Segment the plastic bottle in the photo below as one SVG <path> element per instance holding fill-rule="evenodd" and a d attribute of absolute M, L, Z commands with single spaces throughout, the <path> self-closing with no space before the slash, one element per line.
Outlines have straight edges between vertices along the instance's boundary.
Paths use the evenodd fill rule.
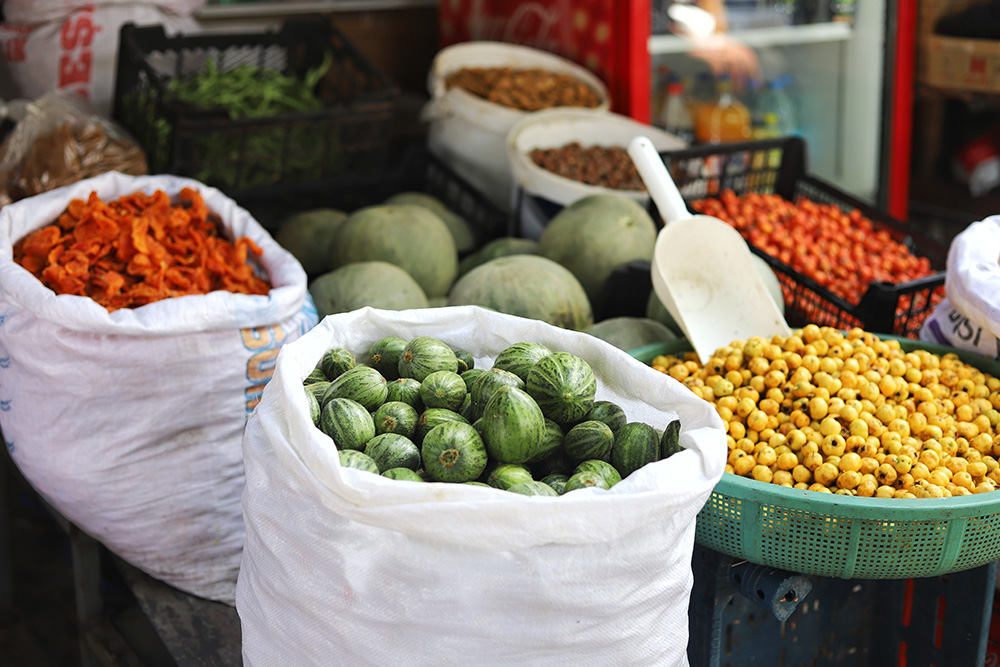
<path fill-rule="evenodd" d="M 701 115 L 703 110 L 714 103 L 717 94 L 716 89 L 716 83 L 712 73 L 707 71 L 701 71 L 687 89 L 688 94 L 686 95 L 689 113 L 696 127 L 699 122 L 698 120 Z"/>
<path fill-rule="evenodd" d="M 695 119 L 695 129 L 696 141 L 704 143 L 719 143 L 745 141 L 751 139 L 750 113 L 747 107 L 738 100 L 732 91 L 728 76 L 721 76 L 718 81 L 718 94 L 714 103 L 702 107 Z"/>
<path fill-rule="evenodd" d="M 675 78 L 671 78 L 668 82 L 666 88 L 666 96 L 661 116 L 658 124 L 668 132 L 689 144 L 694 141 L 694 123 L 688 107 L 683 83 Z"/>
<path fill-rule="evenodd" d="M 753 115 L 753 134 L 754 138 L 792 136 L 798 134 L 797 114 L 794 102 L 788 92 L 788 88 L 794 80 L 790 74 L 785 74 L 767 83 L 755 100 Z"/>
<path fill-rule="evenodd" d="M 668 81 L 672 78 L 669 74 L 669 68 L 665 65 L 659 65 L 654 75 L 653 86 L 653 101 L 651 113 L 653 123 L 661 126 L 664 107 L 667 96 Z"/>

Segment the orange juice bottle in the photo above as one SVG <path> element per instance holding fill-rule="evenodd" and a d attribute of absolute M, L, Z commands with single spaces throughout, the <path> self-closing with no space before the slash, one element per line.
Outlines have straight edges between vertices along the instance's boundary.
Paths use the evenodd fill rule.
<path fill-rule="evenodd" d="M 714 102 L 700 106 L 695 117 L 695 128 L 696 140 L 701 143 L 717 143 L 745 141 L 751 139 L 750 111 L 733 94 L 728 76 L 719 77 L 717 88 L 718 92 Z"/>

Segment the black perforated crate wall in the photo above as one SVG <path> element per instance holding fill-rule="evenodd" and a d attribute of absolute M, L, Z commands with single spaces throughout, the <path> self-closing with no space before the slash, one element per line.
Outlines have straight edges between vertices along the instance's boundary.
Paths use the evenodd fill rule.
<path fill-rule="evenodd" d="M 846 212 L 856 209 L 871 220 L 876 230 L 886 229 L 916 255 L 928 258 L 935 273 L 926 277 L 900 284 L 872 283 L 858 304 L 853 304 L 750 243 L 751 250 L 769 264 L 781 282 L 785 298 L 786 318 L 793 327 L 813 323 L 846 329 L 857 326 L 873 332 L 916 338 L 924 320 L 934 309 L 936 302 L 931 296 L 936 290 L 939 296 L 943 290 L 947 247 L 916 232 L 904 223 L 854 198 L 822 180 L 806 173 L 806 143 L 798 138 L 790 137 L 733 144 L 702 146 L 666 153 L 661 155 L 686 202 L 717 196 L 727 188 L 739 195 L 750 192 L 777 194 L 792 202 L 805 198 L 819 203 L 836 205 Z"/>
<path fill-rule="evenodd" d="M 234 196 L 244 192 L 285 191 L 346 174 L 379 173 L 386 168 L 393 109 L 399 90 L 326 19 L 309 17 L 286 20 L 281 29 L 255 33 L 202 33 L 167 36 L 160 25 L 138 27 L 130 22 L 121 27 L 113 110 L 113 115 L 145 149 L 151 173 L 170 173 L 194 178 Z M 221 73 L 245 64 L 302 78 L 306 72 L 322 63 L 327 52 L 333 57 L 329 68 L 315 90 L 323 105 L 321 109 L 233 119 L 222 107 L 203 109 L 184 104 L 171 94 L 171 81 L 191 79 L 211 63 Z"/>

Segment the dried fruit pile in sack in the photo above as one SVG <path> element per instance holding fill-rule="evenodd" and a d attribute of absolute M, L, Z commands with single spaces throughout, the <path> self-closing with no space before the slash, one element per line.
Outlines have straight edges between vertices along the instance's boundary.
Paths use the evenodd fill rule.
<path fill-rule="evenodd" d="M 252 240 L 244 237 L 231 242 L 222 235 L 218 217 L 210 212 L 199 192 L 189 187 L 179 191 L 177 205 L 160 189 L 150 195 L 139 191 L 106 203 L 93 191 L 87 200 L 73 199 L 58 220 L 25 236 L 14 245 L 14 260 L 57 293 L 90 297 L 110 311 L 140 306 L 166 298 L 223 290 L 237 293 L 266 295 L 272 286 L 249 260 L 263 252 Z"/>

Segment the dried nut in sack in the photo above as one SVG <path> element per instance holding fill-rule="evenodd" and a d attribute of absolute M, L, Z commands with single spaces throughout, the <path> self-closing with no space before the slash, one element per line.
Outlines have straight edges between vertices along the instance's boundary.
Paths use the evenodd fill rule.
<path fill-rule="evenodd" d="M 571 75 L 553 72 L 540 68 L 517 69 L 509 67 L 466 67 L 458 70 L 445 78 L 447 88 L 459 87 L 475 95 L 500 105 L 527 111 L 533 111 L 556 107 L 574 107 L 595 108 L 603 102 L 598 91 L 586 83 Z"/>
<path fill-rule="evenodd" d="M 646 191 L 645 186 L 639 173 L 624 147 L 618 146 L 584 146 L 575 141 L 558 147 L 544 148 L 536 148 L 530 151 L 529 157 L 538 166 L 560 176 L 589 185 L 621 190 Z"/>

